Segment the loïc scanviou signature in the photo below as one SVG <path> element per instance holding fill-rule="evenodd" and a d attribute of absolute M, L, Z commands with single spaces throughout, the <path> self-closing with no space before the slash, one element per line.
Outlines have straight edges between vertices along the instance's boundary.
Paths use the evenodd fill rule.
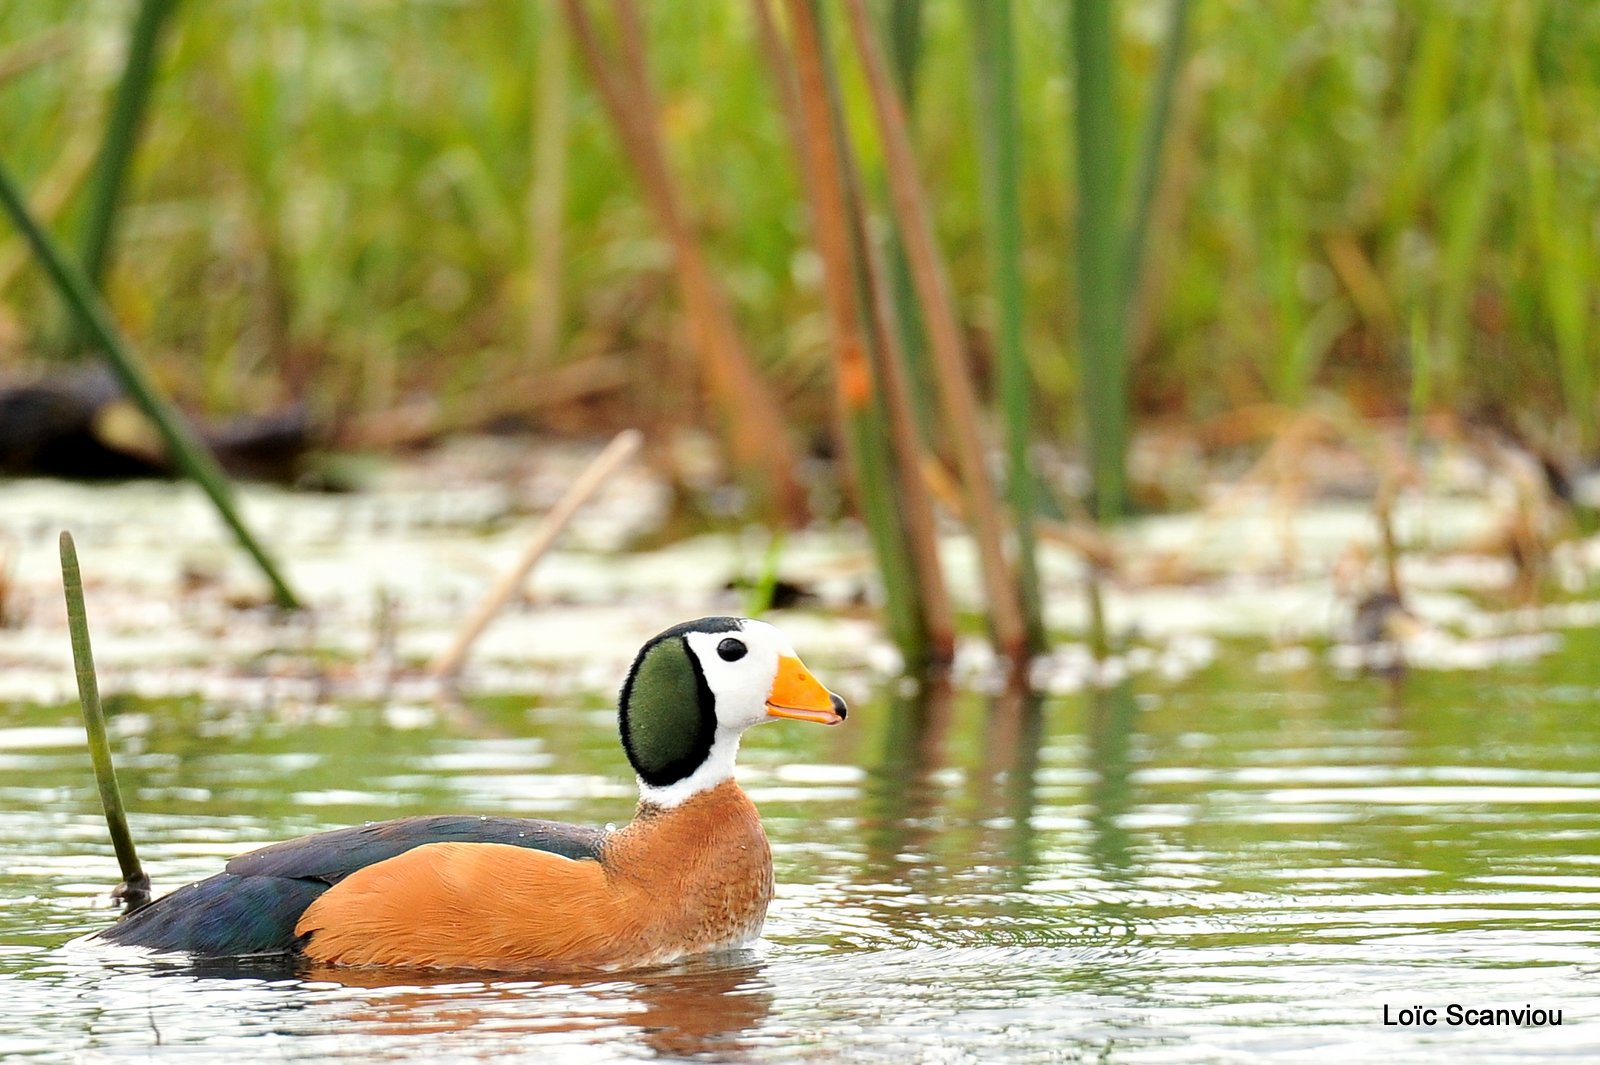
<path fill-rule="evenodd" d="M 1418 1005 L 1399 1007 L 1383 1004 L 1383 1024 L 1390 1026 L 1504 1026 L 1533 1027 L 1562 1025 L 1562 1010 L 1532 1006 L 1526 1003 L 1519 1007 L 1472 1007 L 1453 1002 L 1441 1008 Z"/>

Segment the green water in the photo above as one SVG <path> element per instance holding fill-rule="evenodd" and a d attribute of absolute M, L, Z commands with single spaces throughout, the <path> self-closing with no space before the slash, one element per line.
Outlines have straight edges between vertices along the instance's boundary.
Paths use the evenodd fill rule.
<path fill-rule="evenodd" d="M 1399 684 L 1312 669 L 1264 675 L 1237 649 L 1177 685 L 1142 678 L 1131 687 L 1030 705 L 976 695 L 864 700 L 838 730 L 785 722 L 755 730 L 741 758 L 741 778 L 765 816 L 780 884 L 762 945 L 742 955 L 661 972 L 579 980 L 197 968 L 108 958 L 62 944 L 111 920 L 103 892 L 118 877 L 91 792 L 74 707 L 0 704 L 0 1055 L 13 1058 L 263 1060 L 524 1058 L 528 1060 L 928 1061 L 1475 1060 L 1595 1056 L 1600 1033 L 1600 635 L 1577 629 L 1556 656 L 1494 672 L 1412 675 Z M 268 684 L 248 703 L 123 700 L 114 705 L 119 764 L 137 835 L 160 888 L 206 875 L 241 849 L 317 829 L 420 812 L 512 813 L 598 823 L 628 819 L 634 790 L 616 745 L 608 697 L 497 698 L 451 707 L 277 703 Z M 1561 1009 L 1561 1027 L 1386 1027 L 1383 1008 L 1451 1005 Z"/>

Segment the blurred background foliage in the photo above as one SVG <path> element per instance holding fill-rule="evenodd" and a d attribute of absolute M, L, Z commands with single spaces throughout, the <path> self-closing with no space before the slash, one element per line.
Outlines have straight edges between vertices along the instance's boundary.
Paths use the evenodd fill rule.
<path fill-rule="evenodd" d="M 1259 401 L 1298 405 L 1331 390 L 1371 416 L 1400 413 L 1419 391 L 1432 406 L 1519 423 L 1566 448 L 1591 453 L 1596 442 L 1596 262 L 1600 200 L 1600 5 L 1552 0 L 1203 0 L 1195 4 L 1161 184 L 1154 201 L 1150 268 L 1129 320 L 1135 418 L 1208 419 Z M 464 424 L 488 395 L 500 411 L 548 367 L 534 339 L 531 202 L 538 39 L 560 16 L 553 3 L 280 1 L 179 4 L 171 22 L 105 290 L 120 321 L 183 404 L 212 413 L 256 410 L 299 399 L 328 419 L 386 410 L 414 393 L 433 395 Z M 690 2 L 644 5 L 665 144 L 747 338 L 798 426 L 826 426 L 832 393 L 820 277 L 794 162 L 747 4 Z M 567 78 L 568 145 L 558 362 L 617 352 L 688 372 L 669 250 L 579 62 Z M 0 152 L 58 235 L 75 235 L 135 7 L 129 0 L 32 0 L 0 6 Z M 1068 441 L 1077 426 L 1068 4 L 1026 0 L 1016 8 L 1028 354 L 1045 434 Z M 968 20 L 955 0 L 928 1 L 914 136 L 978 361 L 991 351 Z M 0 231 L 0 368 L 60 355 L 69 329 L 17 235 Z M 1135 143 L 1161 48 L 1165 2 L 1128 0 L 1116 7 L 1122 144 Z M 881 166 L 859 71 L 841 65 L 846 110 L 869 173 Z M 633 403 L 661 404 L 661 375 L 634 384 Z"/>

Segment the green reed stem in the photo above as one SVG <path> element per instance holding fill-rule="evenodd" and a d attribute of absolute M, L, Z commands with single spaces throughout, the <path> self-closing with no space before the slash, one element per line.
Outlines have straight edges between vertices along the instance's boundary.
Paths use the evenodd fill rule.
<path fill-rule="evenodd" d="M 983 439 L 985 428 L 970 372 L 970 361 L 944 256 L 935 234 L 929 197 L 924 189 L 903 106 L 894 87 L 865 0 L 845 0 L 845 8 L 852 43 L 868 86 L 877 132 L 884 155 L 890 202 L 906 248 L 926 326 L 933 366 L 937 373 L 946 432 L 959 472 L 968 522 L 972 531 L 988 607 L 992 639 L 1000 654 L 1019 666 L 1028 656 L 1028 636 L 1019 592 L 1007 553 L 1006 512 L 994 484 Z"/>
<path fill-rule="evenodd" d="M 124 66 L 106 129 L 89 195 L 80 256 L 85 276 L 96 289 L 101 287 L 108 266 L 121 196 L 145 114 L 158 63 L 160 36 L 177 0 L 142 0 L 136 13 Z"/>
<path fill-rule="evenodd" d="M 969 19 L 973 32 L 980 172 L 986 219 L 986 242 L 998 313 L 997 330 L 998 392 L 1002 408 L 1008 462 L 1007 493 L 1016 524 L 1018 578 L 1030 650 L 1039 651 L 1044 644 L 1034 526 L 1035 480 L 1028 457 L 1031 438 L 1031 391 L 1023 335 L 1022 226 L 1019 206 L 1021 190 L 1019 153 L 1021 136 L 1016 97 L 1016 74 L 1011 0 L 968 0 Z"/>
<path fill-rule="evenodd" d="M 73 540 L 69 531 L 60 534 L 60 554 L 70 636 L 81 706 L 98 790 L 124 883 L 118 893 L 129 911 L 139 908 L 150 900 L 150 880 L 139 861 L 121 798 L 107 737 L 90 642 L 80 570 Z"/>
<path fill-rule="evenodd" d="M 298 609 L 299 603 L 266 551 L 253 535 L 234 506 L 229 481 L 208 450 L 196 439 L 182 420 L 161 395 L 139 359 L 123 337 L 84 272 L 63 256 L 53 241 L 34 218 L 9 174 L 0 164 L 0 203 L 29 244 L 88 337 L 99 345 L 125 389 L 158 430 L 175 462 L 210 498 L 222 518 L 271 583 L 277 603 L 287 609 Z"/>
<path fill-rule="evenodd" d="M 1131 308 L 1142 282 L 1147 250 L 1148 232 L 1160 179 L 1173 102 L 1187 44 L 1190 0 L 1169 0 L 1166 32 L 1160 61 L 1142 137 L 1136 172 L 1135 198 L 1124 250 L 1124 282 L 1126 306 Z"/>
<path fill-rule="evenodd" d="M 885 287 L 889 272 L 880 249 L 871 238 L 866 196 L 857 159 L 843 119 L 836 81 L 830 83 L 833 120 L 855 267 L 855 285 L 869 363 L 875 384 L 875 405 L 886 426 L 891 461 L 889 467 L 896 523 L 910 569 L 909 602 L 917 617 L 919 645 L 906 659 L 907 668 L 918 672 L 953 661 L 955 642 L 955 618 L 939 554 L 936 516 L 924 469 L 925 451 L 919 431 L 913 383 L 900 332 L 896 329 L 892 294 Z"/>
<path fill-rule="evenodd" d="M 761 568 L 747 595 L 744 613 L 746 617 L 758 617 L 772 608 L 779 577 L 779 570 L 785 538 L 783 530 L 776 527 L 772 532 L 762 558 Z"/>
<path fill-rule="evenodd" d="M 1118 241 L 1118 154 L 1114 91 L 1113 36 L 1110 0 L 1074 0 L 1071 19 L 1072 57 L 1076 88 L 1075 143 L 1078 186 L 1078 226 L 1076 256 L 1082 398 L 1098 518 L 1106 523 L 1121 518 L 1126 510 L 1126 476 L 1128 377 L 1125 344 L 1123 258 Z"/>
<path fill-rule="evenodd" d="M 872 291 L 859 224 L 859 191 L 852 189 L 848 138 L 845 134 L 836 70 L 828 47 L 821 6 L 816 0 L 792 0 L 788 3 L 804 141 L 805 169 L 813 211 L 818 249 L 824 264 L 825 293 L 835 336 L 836 370 L 860 510 L 874 546 L 884 587 L 887 626 L 909 669 L 916 670 L 937 657 L 927 620 L 926 582 L 920 581 L 905 495 L 907 480 L 895 463 L 906 457 L 897 447 L 895 425 L 882 382 L 883 339 L 871 325 Z"/>
<path fill-rule="evenodd" d="M 904 247 L 897 228 L 891 225 L 884 243 L 895 326 L 914 392 L 914 406 L 919 432 L 924 440 L 935 443 L 940 436 L 937 414 L 939 404 L 935 371 L 929 361 L 924 323 Z M 908 117 L 916 114 L 918 77 L 923 51 L 924 0 L 890 0 L 887 12 L 885 39 L 893 79 Z"/>

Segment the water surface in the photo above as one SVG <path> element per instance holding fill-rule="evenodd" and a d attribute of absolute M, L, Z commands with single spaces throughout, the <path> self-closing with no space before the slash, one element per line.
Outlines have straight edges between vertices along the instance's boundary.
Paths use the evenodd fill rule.
<path fill-rule="evenodd" d="M 867 698 L 839 730 L 783 722 L 755 731 L 742 754 L 741 778 L 765 816 L 780 884 L 762 945 L 744 954 L 652 973 L 522 978 L 113 962 L 61 946 L 113 917 L 103 894 L 116 877 L 72 706 L 0 703 L 0 1054 L 19 1058 L 373 1060 L 383 1059 L 969 1061 L 1388 1060 L 1593 1058 L 1600 1046 L 1600 635 L 1577 628 L 1554 656 L 1476 673 L 1417 673 L 1398 683 L 1309 666 L 1264 673 L 1237 647 L 1180 682 L 1140 676 L 1129 686 L 1030 703 L 965 693 Z M 231 853 L 307 831 L 412 813 L 474 810 L 602 823 L 626 821 L 634 802 L 606 694 L 511 694 L 446 706 L 375 701 L 282 702 L 260 699 L 114 700 L 114 734 L 136 834 L 161 888 L 209 874 Z M 1562 1009 L 1561 1028 L 1385 1027 L 1382 1009 L 1455 1004 Z"/>

